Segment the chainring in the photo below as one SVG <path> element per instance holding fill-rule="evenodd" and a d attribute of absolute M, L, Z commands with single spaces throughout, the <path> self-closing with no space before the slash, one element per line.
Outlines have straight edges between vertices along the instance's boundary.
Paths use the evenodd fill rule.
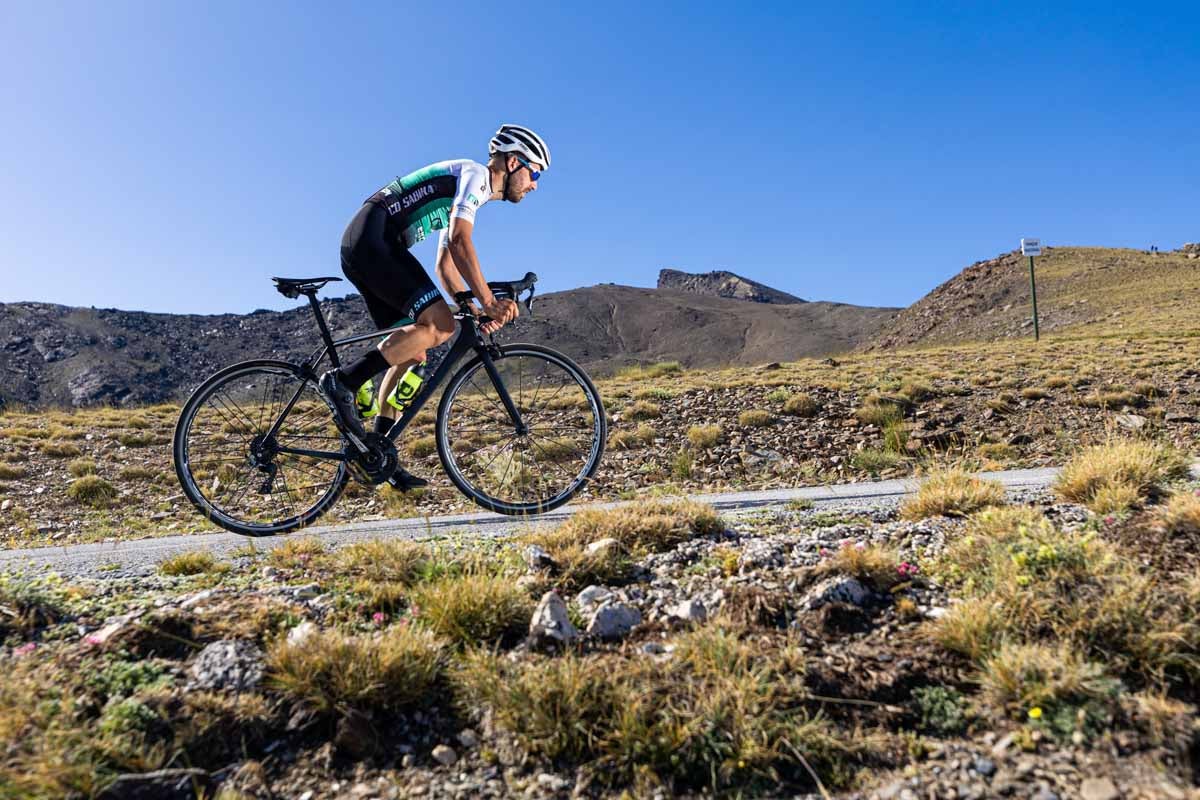
<path fill-rule="evenodd" d="M 356 456 L 356 448 L 348 444 L 344 451 L 348 458 L 347 463 L 351 477 L 362 485 L 371 486 L 383 483 L 395 472 L 399 463 L 398 455 L 393 442 L 383 434 L 368 432 L 363 441 L 367 448 L 367 452 Z"/>

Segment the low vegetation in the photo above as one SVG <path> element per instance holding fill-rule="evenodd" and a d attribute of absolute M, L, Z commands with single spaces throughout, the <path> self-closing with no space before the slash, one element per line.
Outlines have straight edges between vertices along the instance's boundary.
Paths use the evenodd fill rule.
<path fill-rule="evenodd" d="M 1004 504 L 1004 488 L 999 483 L 978 478 L 960 467 L 944 467 L 936 469 L 923 479 L 916 493 L 901 504 L 900 515 L 907 519 L 922 519 L 933 516 L 964 516 L 987 507 Z"/>
<path fill-rule="evenodd" d="M 1155 494 L 1159 487 L 1170 480 L 1186 477 L 1190 461 L 1181 451 L 1152 441 L 1113 437 L 1104 443 L 1083 449 L 1064 466 L 1054 485 L 1055 490 L 1063 499 L 1087 505 L 1098 513 L 1121 511 Z"/>

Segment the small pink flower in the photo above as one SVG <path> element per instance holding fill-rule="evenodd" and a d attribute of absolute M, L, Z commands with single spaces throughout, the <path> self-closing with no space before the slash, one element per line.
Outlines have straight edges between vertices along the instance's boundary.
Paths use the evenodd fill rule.
<path fill-rule="evenodd" d="M 862 542 L 857 542 L 854 546 L 855 549 L 861 551 L 866 549 L 866 543 Z"/>
<path fill-rule="evenodd" d="M 1200 497 L 1200 488 L 1199 488 L 1194 491 L 1194 495 L 1198 497 Z"/>
<path fill-rule="evenodd" d="M 372 619 L 373 623 L 377 625 L 381 625 L 384 621 L 386 617 L 383 612 L 377 611 L 372 615 Z"/>
<path fill-rule="evenodd" d="M 854 543 L 852 539 L 846 538 L 848 539 L 843 539 L 840 543 L 842 547 L 851 547 Z"/>
<path fill-rule="evenodd" d="M 919 573 L 919 568 L 917 565 L 907 562 L 903 562 L 897 566 L 898 573 L 901 577 L 908 578 L 915 576 Z"/>
<path fill-rule="evenodd" d="M 823 547 L 819 549 L 819 556 L 823 558 L 829 557 L 832 553 L 826 548 Z"/>
<path fill-rule="evenodd" d="M 24 656 L 34 651 L 37 646 L 35 642 L 29 642 L 14 649 L 13 654 L 19 656 Z"/>
<path fill-rule="evenodd" d="M 85 637 L 85 642 L 90 645 L 97 646 L 104 644 L 102 640 L 99 636 L 92 634 Z"/>
<path fill-rule="evenodd" d="M 1110 526 L 1114 524 L 1116 520 L 1114 516 L 1109 515 L 1104 518 L 1105 524 Z"/>

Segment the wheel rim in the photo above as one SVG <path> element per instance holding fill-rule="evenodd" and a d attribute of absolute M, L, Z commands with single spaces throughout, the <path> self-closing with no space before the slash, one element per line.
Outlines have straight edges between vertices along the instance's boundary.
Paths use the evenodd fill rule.
<path fill-rule="evenodd" d="M 447 389 L 445 412 L 439 420 L 439 437 L 447 471 L 463 491 L 489 506 L 535 513 L 571 497 L 595 471 L 603 441 L 603 411 L 580 375 L 565 362 L 540 352 L 510 350 L 494 362 L 528 431 L 517 433 L 481 361 L 469 366 Z"/>
<path fill-rule="evenodd" d="M 264 532 L 306 524 L 337 496 L 345 479 L 345 462 L 279 452 L 280 446 L 335 452 L 341 450 L 342 440 L 315 385 L 289 369 L 258 366 L 229 374 L 203 392 L 186 418 L 181 448 L 180 475 L 193 499 L 213 520 L 225 527 L 239 526 Z M 305 388 L 273 437 L 266 434 L 301 385 Z"/>

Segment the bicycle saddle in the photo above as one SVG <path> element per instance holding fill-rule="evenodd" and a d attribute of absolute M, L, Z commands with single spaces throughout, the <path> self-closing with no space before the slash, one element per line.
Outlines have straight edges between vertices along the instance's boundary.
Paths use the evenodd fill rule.
<path fill-rule="evenodd" d="M 315 293 L 328 282 L 341 281 L 341 278 L 329 276 L 314 278 L 286 278 L 276 277 L 272 279 L 276 285 L 276 289 L 286 297 L 294 299 L 303 294 Z"/>

